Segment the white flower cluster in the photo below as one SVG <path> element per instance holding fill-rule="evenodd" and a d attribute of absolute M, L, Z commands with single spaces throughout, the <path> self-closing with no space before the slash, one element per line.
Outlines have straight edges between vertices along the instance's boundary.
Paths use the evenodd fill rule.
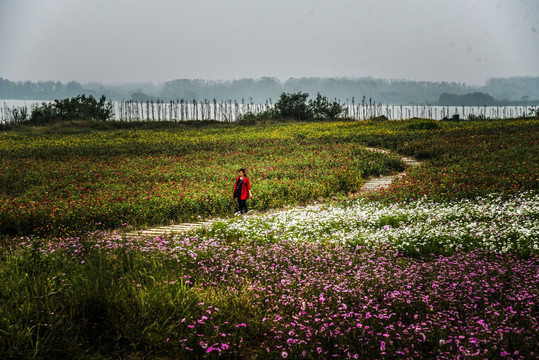
<path fill-rule="evenodd" d="M 267 215 L 255 215 L 238 217 L 232 220 L 216 223 L 209 232 L 209 236 L 216 238 L 232 236 L 241 239 L 268 241 L 287 239 L 295 241 L 337 242 L 343 244 L 365 245 L 371 247 L 390 246 L 395 249 L 426 253 L 457 249 L 471 250 L 476 249 L 492 250 L 503 253 L 514 251 L 535 252 L 539 249 L 539 193 L 531 192 L 525 192 L 510 196 L 494 194 L 469 200 L 462 200 L 450 202 L 434 202 L 424 198 L 414 202 L 386 205 L 358 200 L 321 207 L 296 208 Z"/>

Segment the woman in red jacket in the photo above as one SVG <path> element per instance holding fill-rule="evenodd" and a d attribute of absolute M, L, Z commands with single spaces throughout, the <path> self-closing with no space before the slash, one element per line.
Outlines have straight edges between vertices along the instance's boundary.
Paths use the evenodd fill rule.
<path fill-rule="evenodd" d="M 249 178 L 247 177 L 244 169 L 240 169 L 238 172 L 238 176 L 235 183 L 233 195 L 233 199 L 238 199 L 239 211 L 241 213 L 247 213 L 247 207 L 246 203 L 247 199 L 252 198 L 251 188 Z"/>

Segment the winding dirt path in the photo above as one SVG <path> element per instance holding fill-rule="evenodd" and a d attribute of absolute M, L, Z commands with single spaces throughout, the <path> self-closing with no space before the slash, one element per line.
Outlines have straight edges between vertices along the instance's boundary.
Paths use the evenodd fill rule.
<path fill-rule="evenodd" d="M 388 187 L 393 181 L 395 179 L 406 175 L 406 171 L 401 172 L 401 173 L 394 175 L 379 177 L 372 178 L 367 181 L 362 187 L 362 191 L 374 191 L 382 189 Z M 421 162 L 415 159 L 408 157 L 401 156 L 401 160 L 408 166 L 413 167 L 421 165 Z M 366 150 L 376 152 L 390 154 L 393 152 L 385 149 L 366 147 Z"/>
<path fill-rule="evenodd" d="M 185 233 L 194 230 L 211 226 L 217 220 L 214 219 L 206 221 L 189 223 L 182 223 L 174 225 L 163 226 L 154 228 L 135 231 L 121 234 L 123 237 L 146 237 Z M 406 171 L 394 175 L 370 178 L 362 187 L 360 191 L 377 191 L 388 187 L 393 181 L 395 179 L 406 175 Z M 421 165 L 421 162 L 413 158 L 401 156 L 401 160 L 408 166 L 413 167 Z M 365 149 L 369 151 L 390 154 L 393 152 L 385 149 L 366 147 Z M 324 204 L 318 204 L 314 207 L 319 207 Z"/>

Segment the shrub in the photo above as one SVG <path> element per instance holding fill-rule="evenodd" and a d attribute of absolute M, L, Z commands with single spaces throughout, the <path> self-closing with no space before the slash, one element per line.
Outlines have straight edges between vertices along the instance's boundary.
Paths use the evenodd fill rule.
<path fill-rule="evenodd" d="M 347 114 L 347 109 L 342 105 L 336 101 L 330 102 L 326 96 L 322 96 L 319 92 L 315 100 L 309 100 L 309 106 L 312 112 L 314 118 L 319 119 L 335 119 L 342 116 Z"/>
<path fill-rule="evenodd" d="M 432 130 L 439 129 L 440 125 L 434 120 L 427 120 L 419 119 L 415 120 L 414 118 L 414 121 L 409 123 L 407 126 L 408 129 L 413 130 Z"/>
<path fill-rule="evenodd" d="M 345 106 L 336 101 L 331 102 L 327 97 L 318 93 L 315 99 L 307 100 L 310 94 L 299 92 L 297 93 L 282 93 L 274 108 L 258 114 L 249 113 L 241 117 L 239 120 L 247 123 L 251 123 L 257 120 L 280 119 L 310 120 L 315 119 L 334 119 L 342 117 L 347 114 L 347 110 Z"/>
<path fill-rule="evenodd" d="M 16 123 L 21 123 L 27 121 L 29 117 L 28 110 L 26 107 L 22 107 L 20 108 L 15 108 L 12 110 L 12 114 L 13 122 Z"/>
<path fill-rule="evenodd" d="M 299 120 L 305 120 L 313 118 L 313 113 L 309 106 L 307 105 L 306 101 L 309 95 L 308 93 L 297 92 L 299 93 L 281 93 L 279 101 L 275 105 L 276 110 L 281 118 L 293 118 Z"/>
<path fill-rule="evenodd" d="M 274 107 L 267 110 L 257 114 L 252 112 L 248 112 L 242 115 L 237 118 L 237 123 L 243 125 L 253 125 L 259 122 L 265 122 L 268 120 L 275 120 L 280 118 L 278 111 Z"/>
<path fill-rule="evenodd" d="M 57 121 L 80 120 L 100 120 L 105 121 L 110 119 L 113 114 L 113 109 L 111 100 L 107 102 L 104 95 L 98 101 L 93 96 L 79 95 L 70 99 L 56 100 L 52 103 L 42 103 L 42 105 L 34 109 L 30 117 L 29 122 L 37 124 L 42 124 Z"/>
<path fill-rule="evenodd" d="M 477 115 L 473 114 L 469 114 L 467 118 L 469 119 L 467 120 L 477 121 L 488 120 L 488 118 L 483 114 Z"/>
<path fill-rule="evenodd" d="M 529 116 L 533 117 L 531 118 L 535 118 L 539 119 L 539 107 L 533 107 L 529 109 Z"/>

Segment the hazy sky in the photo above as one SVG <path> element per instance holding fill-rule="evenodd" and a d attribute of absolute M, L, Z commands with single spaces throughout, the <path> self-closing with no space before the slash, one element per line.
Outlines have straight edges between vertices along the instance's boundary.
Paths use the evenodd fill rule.
<path fill-rule="evenodd" d="M 539 0 L 191 0 L 0 0 L 0 76 L 12 80 L 96 81 L 106 83 L 129 82 L 161 82 L 179 78 L 228 79 L 269 76 L 285 80 L 290 77 L 363 77 L 460 82 L 482 84 L 488 77 L 539 76 Z"/>

